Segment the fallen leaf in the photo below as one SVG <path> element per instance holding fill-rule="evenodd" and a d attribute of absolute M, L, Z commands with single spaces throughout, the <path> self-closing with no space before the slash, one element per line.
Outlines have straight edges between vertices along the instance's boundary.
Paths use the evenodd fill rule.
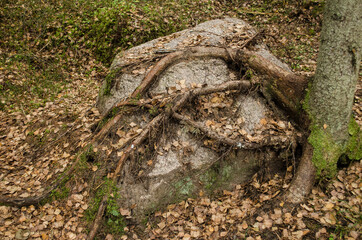
<path fill-rule="evenodd" d="M 241 225 L 244 230 L 246 230 L 248 227 L 248 225 L 246 221 L 243 221 L 242 225 Z"/>
<path fill-rule="evenodd" d="M 130 216 L 131 214 L 130 210 L 126 209 L 120 208 L 120 210 L 119 210 L 121 215 L 124 216 Z"/>
<path fill-rule="evenodd" d="M 267 120 L 264 118 L 263 117 L 260 121 L 261 126 L 262 125 L 266 125 L 267 124 Z"/>
<path fill-rule="evenodd" d="M 167 224 L 163 221 L 157 224 L 160 229 L 162 230 L 166 225 Z"/>
<path fill-rule="evenodd" d="M 323 210 L 327 211 L 333 209 L 334 208 L 334 204 L 329 202 L 323 207 Z"/>

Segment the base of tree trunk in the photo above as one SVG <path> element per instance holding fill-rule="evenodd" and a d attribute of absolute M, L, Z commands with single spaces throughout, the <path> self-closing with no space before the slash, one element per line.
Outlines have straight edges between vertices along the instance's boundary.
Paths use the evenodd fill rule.
<path fill-rule="evenodd" d="M 308 196 L 314 184 L 316 175 L 316 169 L 312 161 L 313 152 L 313 148 L 307 141 L 304 147 L 302 156 L 299 163 L 297 171 L 289 188 L 284 196 L 286 201 L 292 203 L 299 203 L 303 201 L 307 195 Z"/>

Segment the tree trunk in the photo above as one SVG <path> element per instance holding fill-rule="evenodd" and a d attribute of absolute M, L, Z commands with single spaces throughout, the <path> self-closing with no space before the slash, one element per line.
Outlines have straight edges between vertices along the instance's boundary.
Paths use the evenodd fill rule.
<path fill-rule="evenodd" d="M 354 95 L 359 72 L 359 66 L 361 59 L 361 44 L 362 38 L 361 33 L 362 25 L 361 21 L 362 3 L 360 0 L 328 0 L 326 3 L 316 73 L 311 85 L 309 96 L 306 100 L 307 111 L 311 120 L 310 128 L 311 132 L 307 144 L 313 147 L 312 154 L 303 154 L 303 158 L 294 180 L 291 185 L 287 194 L 287 199 L 292 202 L 299 202 L 304 199 L 301 195 L 306 196 L 310 191 L 316 176 L 321 177 L 332 177 L 336 171 L 338 158 L 345 152 L 346 144 L 349 138 L 348 127 L 350 122 Z M 316 171 L 316 173 L 305 174 L 306 168 L 309 171 Z M 315 168 L 311 167 L 313 162 Z M 308 176 L 302 178 L 297 176 Z M 306 147 L 305 151 L 310 148 Z"/>
<path fill-rule="evenodd" d="M 325 131 L 329 133 L 337 143 L 345 143 L 348 139 L 348 126 L 350 119 L 356 85 L 358 77 L 362 43 L 361 28 L 362 24 L 361 20 L 362 4 L 361 0 L 327 0 L 321 36 L 321 42 L 317 64 L 317 68 L 310 92 L 310 113 L 318 126 L 322 127 L 326 124 Z"/>

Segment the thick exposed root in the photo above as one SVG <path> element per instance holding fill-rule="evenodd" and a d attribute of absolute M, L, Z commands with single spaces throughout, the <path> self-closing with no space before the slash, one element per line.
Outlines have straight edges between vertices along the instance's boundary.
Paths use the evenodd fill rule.
<path fill-rule="evenodd" d="M 305 198 L 310 192 L 312 188 L 315 181 L 316 173 L 316 169 L 314 165 L 311 160 L 313 155 L 313 147 L 307 142 L 305 145 L 301 159 L 296 173 L 291 184 L 284 197 L 286 201 L 294 204 L 302 202 Z"/>

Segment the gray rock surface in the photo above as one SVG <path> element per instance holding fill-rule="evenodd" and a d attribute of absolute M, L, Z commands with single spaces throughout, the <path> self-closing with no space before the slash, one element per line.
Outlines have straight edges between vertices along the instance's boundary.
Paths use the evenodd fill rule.
<path fill-rule="evenodd" d="M 125 208 L 132 208 L 136 216 L 141 216 L 166 204 L 197 195 L 201 190 L 211 194 L 217 189 L 223 188 L 230 189 L 233 185 L 248 181 L 258 168 L 272 166 L 281 161 L 276 153 L 279 149 L 266 151 L 257 151 L 234 149 L 223 155 L 204 144 L 204 137 L 190 132 L 185 125 L 178 123 L 171 123 L 164 129 L 168 132 L 157 141 L 158 149 L 156 154 L 150 155 L 153 163 L 149 166 L 143 162 L 137 164 L 127 161 L 122 173 L 122 180 L 119 184 L 121 196 L 120 205 Z M 159 52 L 179 50 L 192 46 L 225 46 L 235 48 L 239 47 L 256 32 L 250 25 L 239 19 L 226 18 L 209 21 L 192 28 L 153 40 L 118 54 L 112 63 L 111 72 L 117 72 L 110 86 L 110 82 L 105 82 L 100 92 L 97 105 L 101 113 L 105 112 L 116 103 L 129 96 L 138 86 L 147 72 L 155 63 L 154 59 Z M 215 85 L 235 79 L 238 73 L 231 70 L 223 60 L 214 58 L 201 58 L 179 62 L 171 66 L 162 73 L 155 84 L 148 92 L 152 95 L 179 90 L 184 87 L 189 88 L 193 85 Z M 232 117 L 228 115 L 224 117 L 234 124 L 238 119 L 243 119 L 243 129 L 249 134 L 254 134 L 259 126 L 262 119 L 272 115 L 265 102 L 260 96 L 255 94 L 236 97 L 230 111 L 235 113 Z M 258 53 L 286 69 L 290 71 L 288 67 L 276 58 L 263 46 L 258 46 Z M 104 94 L 104 91 L 108 86 L 111 94 Z M 125 68 L 127 72 L 119 72 Z M 140 165 L 143 170 L 139 171 Z"/>
<path fill-rule="evenodd" d="M 244 121 L 244 130 L 250 134 L 251 134 L 255 131 L 254 130 L 259 123 L 261 119 L 265 118 L 265 113 L 267 110 L 265 104 L 259 99 L 246 95 L 242 95 L 237 99 L 236 103 L 238 111 L 238 115 L 239 117 L 243 117 Z"/>
<path fill-rule="evenodd" d="M 178 82 L 184 80 L 186 87 L 190 87 L 192 83 L 196 84 L 207 85 L 216 85 L 230 80 L 229 75 L 229 71 L 224 61 L 220 59 L 197 59 L 178 63 L 167 69 L 162 73 L 160 77 L 157 85 L 150 90 L 151 94 L 164 93 L 168 91 L 166 90 L 173 86 Z"/>
<path fill-rule="evenodd" d="M 193 46 L 215 46 L 222 47 L 227 45 L 233 47 L 237 47 L 237 42 L 228 43 L 229 39 L 234 39 L 238 36 L 245 39 L 257 33 L 251 26 L 242 20 L 230 18 L 225 19 L 218 19 L 202 23 L 195 27 L 178 32 L 165 37 L 162 37 L 140 45 L 118 54 L 112 63 L 110 70 L 115 71 L 120 70 L 128 65 L 144 59 L 151 59 L 157 56 L 158 52 L 173 51 L 182 49 Z M 182 62 L 169 67 L 161 77 L 159 83 L 152 91 L 156 92 L 172 85 L 172 81 L 185 79 L 189 83 L 201 83 L 216 84 L 228 80 L 228 72 L 226 63 L 218 59 L 198 59 L 187 62 Z M 130 95 L 133 91 L 141 82 L 146 73 L 154 63 L 150 63 L 145 66 L 140 64 L 138 69 L 134 69 L 130 72 L 121 74 L 116 76 L 110 89 L 110 94 L 106 95 L 102 93 L 108 86 L 106 81 L 103 85 L 97 101 L 97 106 L 101 113 L 105 112 L 122 99 Z"/>

